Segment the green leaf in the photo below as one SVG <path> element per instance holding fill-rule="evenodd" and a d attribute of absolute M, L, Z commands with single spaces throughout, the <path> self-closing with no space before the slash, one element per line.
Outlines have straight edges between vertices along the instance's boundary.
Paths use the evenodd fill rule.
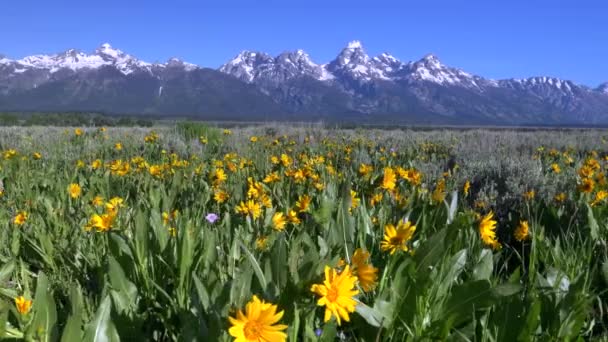
<path fill-rule="evenodd" d="M 444 322 L 451 322 L 456 326 L 465 322 L 473 315 L 475 311 L 489 307 L 494 302 L 494 298 L 490 282 L 487 280 L 479 280 L 477 281 L 467 282 L 453 287 L 450 297 L 445 305 L 444 314 Z"/>
<path fill-rule="evenodd" d="M 593 240 L 597 240 L 599 237 L 599 227 L 597 222 L 594 216 L 593 210 L 589 204 L 586 204 L 587 210 L 587 215 L 590 232 L 590 235 Z"/>
<path fill-rule="evenodd" d="M 608 261 L 604 261 L 602 264 L 601 269 L 604 282 L 608 285 Z"/>
<path fill-rule="evenodd" d="M 321 342 L 334 342 L 336 338 L 337 334 L 337 324 L 335 320 L 331 320 L 326 324 L 322 327 L 322 333 L 318 341 Z"/>
<path fill-rule="evenodd" d="M 375 327 L 382 327 L 383 322 L 386 318 L 382 313 L 374 308 L 368 306 L 362 302 L 358 302 L 355 309 L 360 316 L 365 319 L 367 323 Z"/>
<path fill-rule="evenodd" d="M 15 264 L 13 260 L 12 260 L 3 265 L 0 269 L 0 284 L 6 283 L 9 279 L 13 272 L 15 267 Z"/>
<path fill-rule="evenodd" d="M 88 342 L 117 342 L 121 340 L 111 319 L 112 302 L 110 296 L 106 296 L 101 303 L 92 322 L 87 327 L 83 341 Z"/>
<path fill-rule="evenodd" d="M 210 306 L 210 300 L 209 295 L 207 290 L 199 278 L 194 272 L 192 276 L 198 298 L 203 308 L 203 309 L 207 310 Z"/>
<path fill-rule="evenodd" d="M 451 286 L 458 278 L 460 274 L 463 270 L 466 264 L 467 258 L 467 249 L 462 249 L 450 258 L 448 262 L 449 268 L 447 272 L 442 276 L 441 282 L 437 291 L 437 296 L 442 297 L 446 295 L 449 290 Z"/>
<path fill-rule="evenodd" d="M 61 340 L 62 342 L 81 341 L 82 339 L 83 310 L 82 297 L 80 290 L 77 286 L 73 285 L 70 291 L 70 295 L 71 313 L 64 328 Z"/>
<path fill-rule="evenodd" d="M 253 255 L 246 247 L 242 242 L 239 242 L 240 245 L 250 263 L 263 290 L 266 291 L 267 285 L 267 281 L 261 268 L 255 257 Z"/>
<path fill-rule="evenodd" d="M 420 247 L 415 250 L 414 259 L 416 262 L 418 272 L 427 272 L 430 266 L 436 265 L 442 258 L 445 252 L 445 240 L 447 233 L 447 229 L 442 229 L 423 242 Z"/>
<path fill-rule="evenodd" d="M 46 276 L 43 272 L 39 272 L 36 288 L 36 292 L 34 300 L 33 310 L 35 315 L 32 324 L 29 328 L 33 329 L 33 333 L 39 336 L 41 341 L 55 341 L 57 315 L 55 302 L 53 297 L 49 290 L 48 280 Z"/>
<path fill-rule="evenodd" d="M 493 271 L 493 252 L 489 249 L 483 249 L 480 253 L 479 257 L 475 266 L 473 270 L 473 274 L 472 278 L 475 280 L 490 279 Z"/>
<path fill-rule="evenodd" d="M 137 298 L 137 288 L 132 282 L 127 279 L 125 274 L 120 265 L 113 256 L 109 256 L 108 263 L 109 268 L 108 273 L 110 281 L 110 285 L 112 286 L 111 294 L 118 312 L 132 311 L 135 307 L 135 302 Z"/>
<path fill-rule="evenodd" d="M 4 338 L 7 325 L 8 314 L 9 310 L 8 305 L 5 301 L 0 301 L 0 339 Z"/>

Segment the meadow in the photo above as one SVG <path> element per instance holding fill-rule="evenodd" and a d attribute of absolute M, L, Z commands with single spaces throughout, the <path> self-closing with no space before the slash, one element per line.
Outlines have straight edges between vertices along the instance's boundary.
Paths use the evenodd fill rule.
<path fill-rule="evenodd" d="M 600 130 L 429 130 L 329 129 L 313 126 L 267 125 L 227 129 L 190 123 L 150 128 L 0 127 L 0 339 L 37 341 L 381 341 L 579 341 L 608 339 L 607 314 L 608 252 L 608 182 L 608 132 Z"/>

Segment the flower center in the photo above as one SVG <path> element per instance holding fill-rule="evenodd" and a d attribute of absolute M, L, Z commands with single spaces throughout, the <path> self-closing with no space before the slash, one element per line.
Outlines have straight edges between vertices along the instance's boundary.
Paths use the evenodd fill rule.
<path fill-rule="evenodd" d="M 261 324 L 257 321 L 253 321 L 249 320 L 245 325 L 244 328 L 244 334 L 247 340 L 255 340 L 257 341 L 261 336 L 262 328 Z"/>
<path fill-rule="evenodd" d="M 393 237 L 391 237 L 390 240 L 391 245 L 398 246 L 402 244 L 403 243 L 401 237 L 397 236 Z"/>
<path fill-rule="evenodd" d="M 338 293 L 337 289 L 336 289 L 332 287 L 328 289 L 326 297 L 330 302 L 334 302 L 336 301 L 338 297 Z"/>

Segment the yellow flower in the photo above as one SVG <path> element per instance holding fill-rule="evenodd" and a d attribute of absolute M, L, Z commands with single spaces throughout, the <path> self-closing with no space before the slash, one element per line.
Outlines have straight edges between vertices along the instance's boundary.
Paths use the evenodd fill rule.
<path fill-rule="evenodd" d="M 595 182 L 594 180 L 589 178 L 586 178 L 582 180 L 581 183 L 578 188 L 580 189 L 578 190 L 584 193 L 591 193 L 593 190 L 595 186 Z"/>
<path fill-rule="evenodd" d="M 366 164 L 361 164 L 359 168 L 359 174 L 364 177 L 368 175 L 372 172 L 373 172 L 373 166 Z"/>
<path fill-rule="evenodd" d="M 261 215 L 261 205 L 253 200 L 249 200 L 246 202 L 241 201 L 239 205 L 236 208 L 237 213 L 247 216 L 247 215 L 251 216 L 254 220 L 260 217 Z"/>
<path fill-rule="evenodd" d="M 276 231 L 281 231 L 285 229 L 286 221 L 287 220 L 285 215 L 281 212 L 277 212 L 272 216 L 272 221 L 273 229 L 278 230 Z"/>
<path fill-rule="evenodd" d="M 565 193 L 560 193 L 556 195 L 555 196 L 554 198 L 556 202 L 560 203 L 566 200 L 567 196 Z"/>
<path fill-rule="evenodd" d="M 41 153 L 37 152 L 34 152 L 32 155 L 33 159 L 38 160 L 42 158 L 42 157 Z"/>
<path fill-rule="evenodd" d="M 383 197 L 383 193 L 381 192 L 377 193 L 376 193 L 370 197 L 370 204 L 371 206 L 375 206 L 378 203 L 382 201 Z"/>
<path fill-rule="evenodd" d="M 588 165 L 584 165 L 579 169 L 578 173 L 581 178 L 585 178 L 592 177 L 594 174 L 595 173 L 593 169 L 589 166 Z"/>
<path fill-rule="evenodd" d="M 251 136 L 250 138 L 250 142 L 253 143 L 257 142 L 258 141 L 258 137 L 256 136 Z"/>
<path fill-rule="evenodd" d="M 351 205 L 349 209 L 349 211 L 352 211 L 352 209 L 356 209 L 360 204 L 361 199 L 357 197 L 357 192 L 353 191 L 355 190 L 350 190 Z"/>
<path fill-rule="evenodd" d="M 389 251 L 391 255 L 400 249 L 404 251 L 408 251 L 407 242 L 412 238 L 414 233 L 416 229 L 416 225 L 411 225 L 411 222 L 407 221 L 406 222 L 400 221 L 396 228 L 393 224 L 389 224 L 385 226 L 385 230 L 383 240 L 380 245 L 382 251 Z"/>
<path fill-rule="evenodd" d="M 224 129 L 223 132 L 224 135 L 230 135 L 232 134 L 231 130 L 227 129 Z"/>
<path fill-rule="evenodd" d="M 287 336 L 283 331 L 289 326 L 281 324 L 277 324 L 283 316 L 284 311 L 277 312 L 279 306 L 265 302 L 254 295 L 252 300 L 246 304 L 245 311 L 238 310 L 235 317 L 228 317 L 231 326 L 228 333 L 235 338 L 235 342 L 247 342 L 251 341 L 260 342 L 282 342 L 287 340 Z"/>
<path fill-rule="evenodd" d="M 80 185 L 75 183 L 73 183 L 69 185 L 67 189 L 69 194 L 72 199 L 76 199 L 76 198 L 80 197 L 82 191 Z"/>
<path fill-rule="evenodd" d="M 311 285 L 311 291 L 321 297 L 316 304 L 319 306 L 325 306 L 324 322 L 328 322 L 333 315 L 336 318 L 338 325 L 341 325 L 341 320 L 350 321 L 349 314 L 354 312 L 357 303 L 354 297 L 360 292 L 356 289 L 357 277 L 353 276 L 348 265 L 340 274 L 335 270 L 326 265 L 324 270 L 325 276 L 323 283 Z"/>
<path fill-rule="evenodd" d="M 26 222 L 28 217 L 28 213 L 24 211 L 21 211 L 17 213 L 18 214 L 14 217 L 13 222 L 14 224 L 18 225 L 22 225 Z"/>
<path fill-rule="evenodd" d="M 102 232 L 109 231 L 112 227 L 113 223 L 116 216 L 112 213 L 106 213 L 102 215 L 95 214 L 91 217 L 88 223 L 85 227 L 85 230 L 89 231 L 95 227 L 98 232 Z"/>
<path fill-rule="evenodd" d="M 83 130 L 79 128 L 75 128 L 77 129 L 74 129 L 74 134 L 77 136 L 81 136 L 83 134 Z"/>
<path fill-rule="evenodd" d="M 438 181 L 436 186 L 431 196 L 434 203 L 440 203 L 444 201 L 446 196 L 445 189 L 445 181 L 446 180 L 442 179 Z"/>
<path fill-rule="evenodd" d="M 384 170 L 383 180 L 382 181 L 381 188 L 390 191 L 394 189 L 396 185 L 396 175 L 393 169 L 387 166 Z"/>
<path fill-rule="evenodd" d="M 284 167 L 286 167 L 290 166 L 292 162 L 292 158 L 285 154 L 281 154 L 280 159 L 281 162 Z"/>
<path fill-rule="evenodd" d="M 520 222 L 514 233 L 514 236 L 516 240 L 521 242 L 522 241 L 528 238 L 529 234 L 529 225 L 527 221 L 520 221 Z"/>
<path fill-rule="evenodd" d="M 223 203 L 228 200 L 229 196 L 230 195 L 226 192 L 222 190 L 216 190 L 214 193 L 214 200 L 219 204 Z"/>
<path fill-rule="evenodd" d="M 558 173 L 558 175 L 561 171 L 561 169 L 559 165 L 560 164 L 554 163 L 551 165 L 551 169 L 552 169 L 554 173 Z"/>
<path fill-rule="evenodd" d="M 261 236 L 257 238 L 255 244 L 256 242 L 256 249 L 261 251 L 266 250 L 268 246 L 267 247 L 268 238 L 265 236 Z"/>
<path fill-rule="evenodd" d="M 463 188 L 463 192 L 465 196 L 468 196 L 470 189 L 470 185 L 471 187 L 470 181 L 467 180 L 464 185 Z"/>
<path fill-rule="evenodd" d="M 104 200 L 105 199 L 101 196 L 95 196 L 91 201 L 91 205 L 96 206 L 101 206 L 103 204 Z"/>
<path fill-rule="evenodd" d="M 124 201 L 122 198 L 118 197 L 113 197 L 106 203 L 105 208 L 106 206 L 106 211 L 114 213 L 116 212 L 118 208 L 123 207 L 123 203 Z"/>
<path fill-rule="evenodd" d="M 275 171 L 267 175 L 263 180 L 264 183 L 272 183 L 280 180 L 280 176 L 279 176 L 278 172 Z"/>
<path fill-rule="evenodd" d="M 479 232 L 481 240 L 488 246 L 492 247 L 494 249 L 500 249 L 501 246 L 496 237 L 496 231 L 495 233 L 497 221 L 493 220 L 493 212 L 491 212 L 481 219 L 479 226 Z"/>
<path fill-rule="evenodd" d="M 374 267 L 371 263 L 368 263 L 370 255 L 369 252 L 365 251 L 360 248 L 357 248 L 352 256 L 353 272 L 357 277 L 359 281 L 360 287 L 366 292 L 372 291 L 375 287 L 377 283 L 378 274 L 378 269 Z"/>
<path fill-rule="evenodd" d="M 310 196 L 306 195 L 300 195 L 297 200 L 296 203 L 295 207 L 299 213 L 308 211 L 311 200 Z"/>
<path fill-rule="evenodd" d="M 227 180 L 227 176 L 224 170 L 225 169 L 217 168 L 216 168 L 213 175 L 214 180 L 214 184 L 217 184 L 215 185 L 222 183 Z"/>
<path fill-rule="evenodd" d="M 16 307 L 18 312 L 23 315 L 27 314 L 30 310 L 32 305 L 32 300 L 26 299 L 22 296 L 19 296 L 14 299 Z"/>
<path fill-rule="evenodd" d="M 160 177 L 162 174 L 162 169 L 161 165 L 151 165 L 149 168 L 149 174 L 155 177 Z"/>
<path fill-rule="evenodd" d="M 591 205 L 594 206 L 608 198 L 608 191 L 604 190 L 601 190 L 597 192 L 595 198 L 592 202 Z"/>
<path fill-rule="evenodd" d="M 533 190 L 529 190 L 523 194 L 524 199 L 529 200 L 531 200 L 535 198 L 535 191 Z"/>
<path fill-rule="evenodd" d="M 98 170 L 97 169 L 101 168 L 102 164 L 102 161 L 99 159 L 94 160 L 91 164 L 91 168 L 94 170 Z"/>
<path fill-rule="evenodd" d="M 300 224 L 301 222 L 300 218 L 298 217 L 298 213 L 294 210 L 289 210 L 288 214 L 288 218 L 289 222 L 295 225 Z"/>
<path fill-rule="evenodd" d="M 115 150 L 119 151 L 123 149 L 123 147 L 122 143 L 118 142 L 114 145 Z"/>

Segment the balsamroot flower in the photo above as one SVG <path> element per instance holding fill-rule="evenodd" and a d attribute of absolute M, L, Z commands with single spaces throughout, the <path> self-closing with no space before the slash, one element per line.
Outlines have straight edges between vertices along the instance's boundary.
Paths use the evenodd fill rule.
<path fill-rule="evenodd" d="M 496 250 L 502 248 L 496 237 L 496 231 L 495 233 L 497 221 L 493 220 L 493 212 L 491 212 L 481 219 L 479 226 L 479 232 L 481 240 L 488 246 Z"/>
<path fill-rule="evenodd" d="M 18 312 L 23 315 L 27 314 L 30 310 L 32 305 L 32 300 L 26 299 L 22 296 L 20 296 L 14 299 L 16 307 Z"/>
<path fill-rule="evenodd" d="M 411 222 L 407 221 L 400 221 L 396 228 L 393 224 L 389 224 L 385 226 L 385 231 L 383 240 L 380 246 L 382 251 L 388 251 L 392 255 L 398 250 L 408 251 L 407 242 L 412 238 L 414 233 L 416 229 L 416 225 L 411 225 Z"/>
<path fill-rule="evenodd" d="M 372 291 L 375 287 L 377 283 L 378 274 L 378 269 L 369 263 L 370 253 L 359 248 L 355 250 L 355 251 L 352 257 L 353 273 L 357 276 L 360 285 L 363 291 L 367 292 Z"/>
<path fill-rule="evenodd" d="M 14 224 L 19 225 L 24 225 L 28 218 L 28 213 L 24 211 L 21 211 L 17 213 L 18 214 L 14 217 L 13 222 Z"/>
<path fill-rule="evenodd" d="M 341 325 L 341 320 L 350 321 L 349 314 L 355 311 L 356 301 L 353 297 L 360 292 L 356 289 L 357 277 L 352 274 L 348 264 L 340 274 L 334 269 L 325 265 L 325 278 L 322 284 L 315 284 L 311 287 L 311 291 L 321 297 L 316 304 L 319 306 L 325 306 L 324 322 L 328 322 L 333 315 L 336 318 L 338 325 Z"/>
<path fill-rule="evenodd" d="M 528 238 L 529 234 L 529 225 L 527 221 L 520 221 L 520 222 L 514 233 L 514 236 L 516 240 L 521 242 Z"/>
<path fill-rule="evenodd" d="M 277 324 L 283 316 L 284 311 L 277 312 L 277 305 L 265 302 L 254 295 L 251 301 L 246 304 L 245 311 L 238 310 L 235 317 L 228 317 L 229 321 L 232 325 L 229 329 L 229 334 L 235 338 L 235 342 L 243 342 L 254 341 L 258 342 L 265 341 L 281 342 L 287 340 L 287 336 L 283 331 L 287 329 L 287 325 Z"/>
<path fill-rule="evenodd" d="M 75 183 L 73 183 L 68 186 L 68 192 L 71 198 L 74 199 L 75 199 L 81 196 L 82 190 L 79 184 Z"/>

